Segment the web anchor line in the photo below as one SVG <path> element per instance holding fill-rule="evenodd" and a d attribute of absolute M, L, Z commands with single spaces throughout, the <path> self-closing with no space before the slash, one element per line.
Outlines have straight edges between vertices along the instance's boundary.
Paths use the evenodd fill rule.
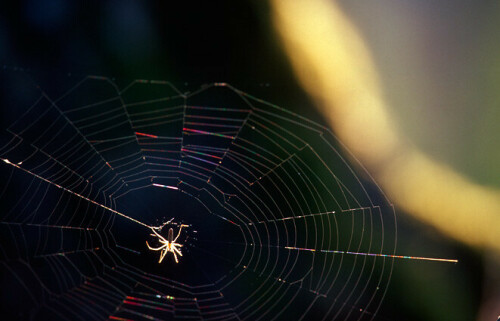
<path fill-rule="evenodd" d="M 312 252 L 329 253 L 340 254 L 357 255 L 361 256 L 384 257 L 390 258 L 407 259 L 414 260 L 435 261 L 453 263 L 458 263 L 457 259 L 434 258 L 426 257 L 406 256 L 400 255 L 380 254 L 374 253 L 370 253 L 356 252 L 336 250 L 323 250 L 307 248 L 289 247 L 283 247 L 286 249 L 290 250 L 307 251 Z"/>
<path fill-rule="evenodd" d="M 72 191 L 45 178 L 30 171 L 22 167 L 17 164 L 11 162 L 7 159 L 1 159 L 2 161 L 35 177 L 45 182 L 55 186 L 67 192 L 87 201 L 91 202 L 91 203 L 107 210 L 113 213 L 121 216 L 133 222 L 148 228 L 152 229 L 154 228 L 138 220 L 124 214 L 111 208 L 101 204 L 86 197 L 82 195 Z"/>

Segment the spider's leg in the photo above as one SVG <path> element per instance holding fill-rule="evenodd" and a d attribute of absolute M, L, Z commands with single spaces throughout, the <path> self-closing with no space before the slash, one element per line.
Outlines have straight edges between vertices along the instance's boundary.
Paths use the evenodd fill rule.
<path fill-rule="evenodd" d="M 154 236 L 158 237 L 160 242 L 163 244 L 167 244 L 168 242 L 165 238 L 158 233 L 152 228 L 152 232 L 153 231 L 155 235 Z"/>
<path fill-rule="evenodd" d="M 179 249 L 178 250 L 176 246 L 174 246 L 172 247 L 173 251 L 177 252 L 180 256 L 183 256 Z"/>
<path fill-rule="evenodd" d="M 166 239 L 163 237 L 157 232 L 156 231 L 154 228 L 151 228 L 151 229 L 155 235 L 155 237 L 156 235 L 159 239 L 164 240 Z"/>
<path fill-rule="evenodd" d="M 180 227 L 179 231 L 176 237 L 173 241 L 175 243 L 179 237 L 181 233 L 182 229 L 185 225 L 182 224 Z"/>
<path fill-rule="evenodd" d="M 167 249 L 164 249 L 162 252 L 158 263 L 161 263 L 163 260 L 165 256 L 168 251 Z"/>
<path fill-rule="evenodd" d="M 174 255 L 175 262 L 178 263 L 178 259 L 176 254 L 173 250 L 172 252 Z"/>
<path fill-rule="evenodd" d="M 147 241 L 146 242 L 146 243 L 149 249 L 152 250 L 157 251 L 162 249 L 166 247 L 166 245 L 163 245 L 157 248 L 154 248 L 149 245 Z"/>

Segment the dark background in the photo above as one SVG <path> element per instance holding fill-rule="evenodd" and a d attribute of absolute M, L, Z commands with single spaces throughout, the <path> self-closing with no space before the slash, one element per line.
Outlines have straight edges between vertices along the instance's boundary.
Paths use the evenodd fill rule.
<path fill-rule="evenodd" d="M 272 28 L 267 4 L 263 1 L 207 1 L 203 2 L 173 1 L 144 2 L 136 1 L 112 1 L 104 2 L 90 1 L 82 3 L 53 0 L 2 3 L 0 26 L 0 65 L 4 70 L 2 89 L 4 93 L 13 87 L 8 74 L 21 70 L 28 74 L 50 95 L 56 96 L 65 90 L 66 85 L 81 77 L 92 74 L 114 78 L 118 84 L 125 84 L 134 79 L 156 79 L 167 80 L 187 91 L 196 89 L 204 83 L 227 82 L 238 88 L 313 119 L 321 121 L 313 106 L 296 82 L 285 55 Z M 433 230 L 423 226 L 398 211 L 398 253 L 404 255 L 425 254 L 427 249 L 444 253 L 467 264 L 448 265 L 431 262 L 395 261 L 392 283 L 379 314 L 380 320 L 472 320 L 477 312 L 481 295 L 482 267 L 480 261 L 480 254 L 446 239 Z"/>

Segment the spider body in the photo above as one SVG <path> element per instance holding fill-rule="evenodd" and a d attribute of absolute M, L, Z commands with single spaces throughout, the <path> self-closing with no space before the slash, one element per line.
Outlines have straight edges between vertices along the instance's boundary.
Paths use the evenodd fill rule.
<path fill-rule="evenodd" d="M 168 242 L 170 243 L 174 242 L 173 237 L 173 228 L 169 228 L 168 235 Z"/>
<path fill-rule="evenodd" d="M 146 240 L 146 244 L 150 250 L 157 251 L 161 251 L 160 257 L 158 263 L 162 262 L 166 254 L 169 252 L 173 253 L 174 257 L 176 263 L 178 263 L 178 259 L 177 255 L 182 256 L 180 249 L 183 245 L 178 243 L 177 244 L 177 240 L 181 234 L 182 228 L 188 225 L 181 225 L 178 234 L 174 239 L 174 232 L 172 227 L 168 231 L 168 235 L 167 239 L 166 239 L 156 231 L 157 229 L 161 231 L 161 227 L 152 227 L 151 229 L 153 232 L 152 236 L 156 236 L 161 244 L 162 245 L 156 248 L 150 246 Z"/>

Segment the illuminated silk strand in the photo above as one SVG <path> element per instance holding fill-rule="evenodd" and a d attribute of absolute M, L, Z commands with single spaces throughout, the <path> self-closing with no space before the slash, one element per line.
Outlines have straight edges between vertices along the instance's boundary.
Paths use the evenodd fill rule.
<path fill-rule="evenodd" d="M 107 210 L 113 213 L 123 217 L 131 221 L 141 225 L 148 228 L 152 228 L 152 227 L 138 220 L 124 214 L 111 208 L 101 204 L 86 197 L 70 190 L 49 180 L 38 175 L 11 162 L 7 159 L 2 159 L 5 163 L 13 166 L 41 180 L 57 187 L 67 192 L 87 201 L 91 203 Z"/>
<path fill-rule="evenodd" d="M 285 247 L 285 249 L 292 250 L 304 251 L 315 252 L 327 253 L 344 254 L 364 256 L 379 257 L 395 258 L 402 259 L 419 260 L 430 261 L 434 261 L 454 263 L 458 263 L 458 260 L 454 259 L 436 258 L 423 257 L 409 256 L 396 255 L 382 254 L 371 253 L 355 252 L 348 251 L 332 250 L 321 250 L 306 248 L 289 247 Z"/>

